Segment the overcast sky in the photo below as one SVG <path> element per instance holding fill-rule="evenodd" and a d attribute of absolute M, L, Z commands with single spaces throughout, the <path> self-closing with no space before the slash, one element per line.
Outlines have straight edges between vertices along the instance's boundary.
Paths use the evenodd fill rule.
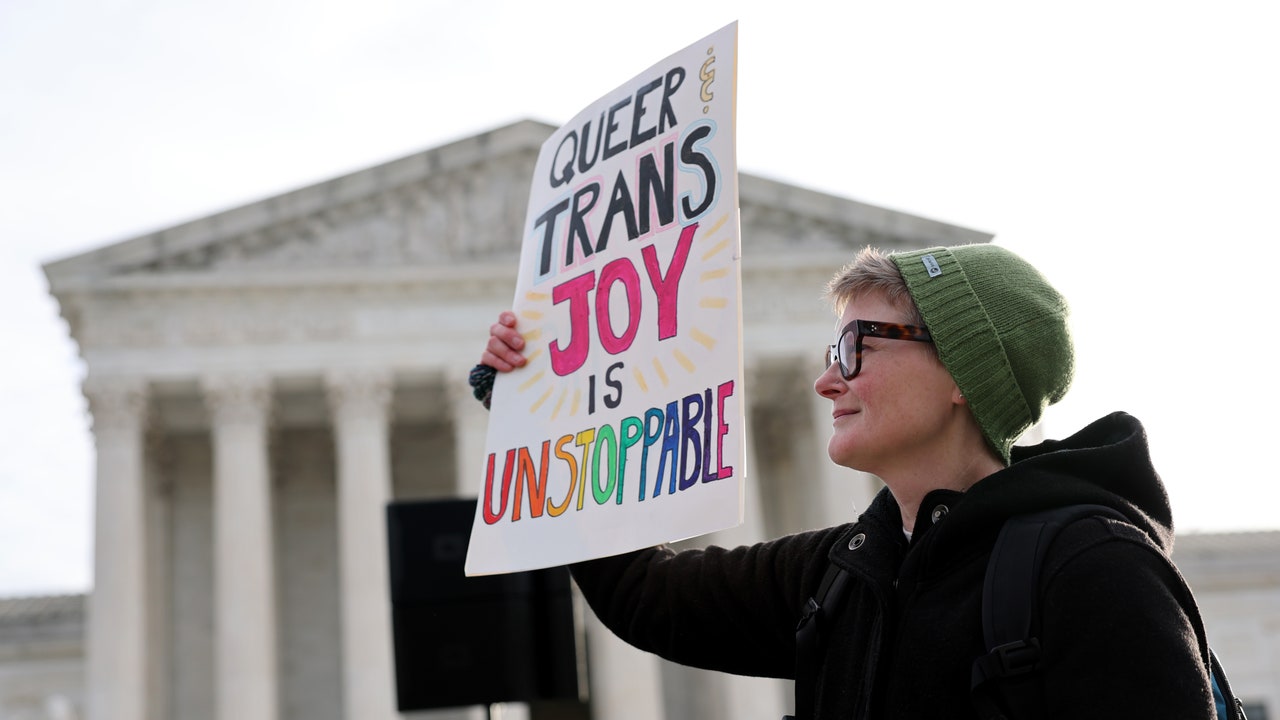
<path fill-rule="evenodd" d="M 589 2 L 253 0 L 3 0 L 0 4 L 0 512 L 0 595 L 83 590 L 91 584 L 92 444 L 79 383 L 85 371 L 48 291 L 39 265 L 530 117 L 557 124 L 660 59 L 735 19 L 739 23 L 739 164 L 747 172 L 982 230 L 1039 265 L 1072 301 L 1080 370 L 1073 393 L 1048 415 L 1048 435 L 1061 436 L 1114 409 L 1129 410 L 1147 423 L 1155 460 L 1170 489 L 1179 530 L 1280 529 L 1275 462 L 1277 389 L 1271 315 L 1276 309 L 1280 129 L 1280 12 L 1274 2 L 1080 1 L 1068 4 L 1015 2 L 775 3 L 656 1 L 632 4 Z"/>

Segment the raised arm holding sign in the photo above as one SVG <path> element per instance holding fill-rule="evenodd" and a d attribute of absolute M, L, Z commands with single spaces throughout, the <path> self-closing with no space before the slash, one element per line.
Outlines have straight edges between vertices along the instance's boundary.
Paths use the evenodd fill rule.
<path fill-rule="evenodd" d="M 1047 717 L 1213 717 L 1207 646 L 1194 601 L 1169 562 L 1172 516 L 1137 420 L 1120 412 L 1106 417 L 1065 440 L 1017 449 L 1013 444 L 1070 385 L 1074 363 L 1064 300 L 1031 265 L 1001 247 L 976 245 L 886 254 L 867 248 L 827 288 L 839 319 L 814 391 L 832 403 L 831 461 L 879 476 L 887 486 L 856 522 L 743 547 L 675 551 L 658 543 L 731 525 L 740 514 L 742 386 L 738 336 L 736 184 L 731 143 L 732 105 L 724 109 L 708 68 L 730 68 L 736 28 L 730 26 L 607 97 L 552 138 L 539 161 L 515 306 L 492 326 L 481 370 L 495 372 L 489 452 L 468 569 L 487 573 L 565 562 L 597 616 L 626 642 L 685 665 L 747 675 L 794 678 L 799 718 L 978 718 L 978 708 L 999 712 L 1008 671 Z M 1036 636 L 986 655 L 982 616 L 988 556 L 1007 519 L 1043 510 L 1083 505 L 1104 510 L 1081 513 L 1040 557 Z M 806 477 L 778 477 L 774 483 L 804 483 Z"/>

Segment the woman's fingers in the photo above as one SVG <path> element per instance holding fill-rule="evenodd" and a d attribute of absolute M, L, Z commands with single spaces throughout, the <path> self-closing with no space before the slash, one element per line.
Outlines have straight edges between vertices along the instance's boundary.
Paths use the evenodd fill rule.
<path fill-rule="evenodd" d="M 525 343 L 523 336 L 516 330 L 517 318 L 511 311 L 503 311 L 499 316 L 498 321 L 490 326 L 490 336 L 481 357 L 481 363 L 491 366 L 501 372 L 507 372 L 525 365 L 527 361 L 522 353 Z"/>

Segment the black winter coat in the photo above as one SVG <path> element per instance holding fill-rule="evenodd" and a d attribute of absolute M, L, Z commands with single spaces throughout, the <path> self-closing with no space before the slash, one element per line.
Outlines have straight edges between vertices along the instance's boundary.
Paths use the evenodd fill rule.
<path fill-rule="evenodd" d="M 845 602 L 824 625 L 825 653 L 814 685 L 817 718 L 974 718 L 969 686 L 972 660 L 984 652 L 980 616 L 982 583 L 991 547 L 1004 520 L 1013 515 L 1081 502 L 1117 508 L 1130 522 L 1088 517 L 1061 531 L 1042 571 L 1042 678 L 1047 718 L 1213 718 L 1207 648 L 1197 609 L 1183 582 L 1158 554 L 1172 550 L 1172 520 L 1167 496 L 1148 456 L 1145 433 L 1136 419 L 1120 412 L 1097 421 L 1069 439 L 1015 450 L 1013 465 L 980 481 L 964 494 L 941 490 L 926 495 L 909 544 L 904 535 L 898 506 L 884 490 L 856 523 L 794 535 L 748 547 L 682 551 L 657 548 L 574 565 L 573 575 L 598 617 L 618 636 L 637 647 L 681 664 L 744 675 L 795 678 L 795 628 L 805 601 L 813 595 L 829 563 L 839 564 L 852 574 Z"/>

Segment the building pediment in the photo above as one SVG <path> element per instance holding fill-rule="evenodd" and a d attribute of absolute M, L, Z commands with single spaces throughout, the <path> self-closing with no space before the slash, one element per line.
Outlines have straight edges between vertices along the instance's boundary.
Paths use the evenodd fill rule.
<path fill-rule="evenodd" d="M 53 291 L 91 289 L 85 286 L 120 286 L 122 281 L 165 275 L 222 274 L 236 277 L 320 268 L 367 268 L 439 265 L 516 255 L 527 194 L 527 181 L 540 146 L 554 128 L 536 121 L 523 121 L 407 157 L 85 253 L 45 266 Z"/>
<path fill-rule="evenodd" d="M 334 270 L 403 272 L 406 268 L 437 269 L 474 264 L 513 265 L 518 255 L 531 175 L 541 145 L 555 128 L 541 122 L 526 120 L 377 166 L 82 254 L 45 266 L 54 293 L 153 286 L 167 276 L 184 282 L 229 280 L 234 284 L 281 275 L 331 277 Z M 749 175 L 741 175 L 740 190 L 744 248 L 748 254 L 798 256 L 814 253 L 824 264 L 831 253 L 845 254 L 868 243 L 888 248 L 985 241 L 990 235 Z"/>

